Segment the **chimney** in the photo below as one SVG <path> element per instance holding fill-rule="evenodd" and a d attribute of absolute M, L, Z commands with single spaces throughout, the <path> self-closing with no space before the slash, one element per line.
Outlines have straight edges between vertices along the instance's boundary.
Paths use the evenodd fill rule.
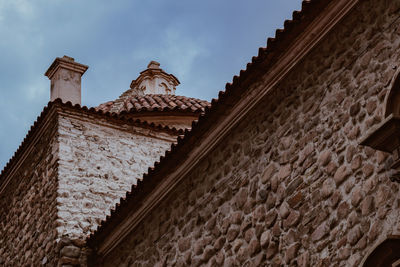
<path fill-rule="evenodd" d="M 61 58 L 57 57 L 48 69 L 45 74 L 51 81 L 50 100 L 53 101 L 58 98 L 59 98 L 64 102 L 70 101 L 73 104 L 77 104 L 81 105 L 81 77 L 85 72 L 88 68 L 88 66 L 75 62 L 73 57 L 64 56 Z"/>

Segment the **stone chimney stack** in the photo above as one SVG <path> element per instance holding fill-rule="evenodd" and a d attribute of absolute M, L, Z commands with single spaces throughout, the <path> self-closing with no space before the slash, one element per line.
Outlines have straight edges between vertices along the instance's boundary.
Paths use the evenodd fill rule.
<path fill-rule="evenodd" d="M 51 81 L 51 85 L 50 100 L 53 101 L 58 98 L 59 98 L 64 102 L 70 101 L 73 104 L 81 104 L 81 77 L 85 72 L 88 68 L 88 66 L 75 62 L 74 58 L 64 56 L 61 58 L 57 57 L 48 69 L 45 74 Z"/>

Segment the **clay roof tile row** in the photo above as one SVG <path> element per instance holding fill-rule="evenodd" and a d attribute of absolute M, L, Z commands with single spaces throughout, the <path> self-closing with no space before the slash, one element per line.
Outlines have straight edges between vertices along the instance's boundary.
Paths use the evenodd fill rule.
<path fill-rule="evenodd" d="M 184 111 L 196 113 L 200 113 L 204 112 L 206 107 L 211 104 L 207 101 L 183 96 L 154 94 L 147 94 L 149 95 L 137 96 L 133 96 L 125 99 L 122 106 L 117 113 L 126 112 L 156 111 Z M 110 112 L 113 108 L 116 101 L 112 101 L 101 104 L 97 109 L 101 110 L 105 112 Z"/>

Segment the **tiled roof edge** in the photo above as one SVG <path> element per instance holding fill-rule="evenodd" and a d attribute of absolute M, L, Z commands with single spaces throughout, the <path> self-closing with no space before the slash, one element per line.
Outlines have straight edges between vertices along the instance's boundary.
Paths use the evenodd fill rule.
<path fill-rule="evenodd" d="M 192 114 L 197 115 L 202 113 L 204 112 L 200 110 L 202 109 L 198 109 L 194 111 L 189 108 L 185 109 L 182 109 L 178 107 L 171 108 L 167 107 L 163 108 L 147 108 L 143 107 L 138 109 L 134 107 L 129 110 L 128 111 L 124 110 L 119 113 L 112 113 L 115 114 L 126 115 L 134 113 L 146 113 L 144 112 L 150 113 L 155 112 L 153 113 L 162 112 L 176 112 L 184 114 Z"/>
<path fill-rule="evenodd" d="M 153 112 L 167 112 L 171 111 L 178 112 L 194 114 L 199 114 L 204 113 L 204 107 L 212 105 L 209 101 L 191 97 L 187 97 L 178 95 L 172 95 L 177 98 L 176 101 L 181 101 L 181 97 L 185 98 L 186 100 L 190 100 L 196 102 L 196 104 L 201 105 L 202 102 L 207 104 L 206 106 L 196 107 L 194 111 L 191 107 L 183 108 L 178 105 L 172 108 L 168 107 L 161 108 L 155 107 L 156 108 L 142 106 L 140 109 L 134 106 L 128 110 L 124 110 L 117 112 L 111 112 L 119 114 L 126 113 L 130 113 Z M 108 105 L 115 105 L 121 99 L 117 99 L 117 100 L 105 102 L 95 108 L 99 110 L 103 110 Z M 150 95 L 138 96 L 136 97 L 161 97 L 165 95 L 152 94 L 148 94 Z M 127 99 L 123 101 L 130 100 Z"/>

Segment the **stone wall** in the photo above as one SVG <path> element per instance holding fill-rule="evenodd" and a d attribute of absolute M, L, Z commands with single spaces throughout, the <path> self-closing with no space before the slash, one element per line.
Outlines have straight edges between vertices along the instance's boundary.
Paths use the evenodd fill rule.
<path fill-rule="evenodd" d="M 105 266 L 168 266 L 261 266 L 299 265 L 304 266 L 358 266 L 369 251 L 389 234 L 399 234 L 399 186 L 389 180 L 385 165 L 391 159 L 386 154 L 358 145 L 360 138 L 373 126 L 383 119 L 384 99 L 400 61 L 399 1 L 362 1 L 346 18 L 276 89 L 275 94 L 271 95 L 249 114 L 229 137 L 204 159 L 136 229 L 104 259 L 99 259 L 99 264 Z"/>
<path fill-rule="evenodd" d="M 137 179 L 141 179 L 143 175 L 170 147 L 172 142 L 176 141 L 176 136 L 160 131 L 110 121 L 103 118 L 88 116 L 78 113 L 64 111 L 59 120 L 60 161 L 59 166 L 58 211 L 57 230 L 60 237 L 68 237 L 74 239 L 85 239 L 88 234 L 95 229 L 120 199 L 129 191 Z"/>
<path fill-rule="evenodd" d="M 0 194 L 0 266 L 56 266 L 58 259 L 56 248 L 56 240 L 57 236 L 56 227 L 57 208 L 56 210 L 57 184 L 57 175 L 58 169 L 57 160 L 58 146 L 56 136 L 57 124 L 55 118 L 48 126 L 46 130 L 38 139 L 34 144 L 33 148 L 21 162 L 16 172 L 12 174 L 10 182 Z M 5 177 L 2 177 L 4 182 Z"/>

